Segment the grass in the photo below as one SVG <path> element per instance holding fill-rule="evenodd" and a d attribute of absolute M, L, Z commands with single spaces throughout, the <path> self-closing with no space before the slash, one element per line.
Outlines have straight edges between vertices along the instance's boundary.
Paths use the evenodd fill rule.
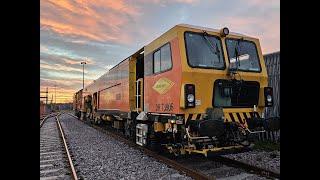
<path fill-rule="evenodd" d="M 258 142 L 253 143 L 256 145 L 252 147 L 254 148 L 252 149 L 259 150 L 272 151 L 276 150 L 280 151 L 280 143 L 268 142 L 256 141 Z"/>

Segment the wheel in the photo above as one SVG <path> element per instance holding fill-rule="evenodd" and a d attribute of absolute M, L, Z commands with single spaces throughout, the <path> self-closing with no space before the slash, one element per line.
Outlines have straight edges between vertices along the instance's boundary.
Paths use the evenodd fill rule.
<path fill-rule="evenodd" d="M 93 121 L 93 124 L 96 124 L 97 118 L 96 116 Z"/>
<path fill-rule="evenodd" d="M 130 122 L 132 122 L 128 119 L 126 119 L 126 122 L 124 124 L 125 133 L 125 137 L 129 138 L 131 136 L 130 127 Z"/>

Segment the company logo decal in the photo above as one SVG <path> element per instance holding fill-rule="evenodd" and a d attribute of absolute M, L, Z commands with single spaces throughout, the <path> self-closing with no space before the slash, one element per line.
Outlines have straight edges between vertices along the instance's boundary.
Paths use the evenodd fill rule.
<path fill-rule="evenodd" d="M 164 94 L 170 90 L 170 88 L 175 84 L 172 81 L 166 78 L 160 78 L 154 85 L 152 88 L 160 94 Z"/>

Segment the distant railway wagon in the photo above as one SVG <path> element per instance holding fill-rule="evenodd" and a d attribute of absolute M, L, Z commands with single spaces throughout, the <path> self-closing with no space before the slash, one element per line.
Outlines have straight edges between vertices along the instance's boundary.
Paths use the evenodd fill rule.
<path fill-rule="evenodd" d="M 115 128 L 122 130 L 126 136 L 135 140 L 137 144 L 155 149 L 165 149 L 176 155 L 192 153 L 201 153 L 205 155 L 209 152 L 235 148 L 240 148 L 250 145 L 250 138 L 254 134 L 270 127 L 270 123 L 264 118 L 265 107 L 273 106 L 273 93 L 272 88 L 268 86 L 268 77 L 259 41 L 257 38 L 230 32 L 228 28 L 223 28 L 219 30 L 183 24 L 175 26 L 150 43 L 119 63 L 99 78 L 75 94 L 74 105 L 75 114 L 80 118 L 90 120 L 95 123 L 108 122 Z"/>
<path fill-rule="evenodd" d="M 73 99 L 73 109 L 75 113 L 76 116 L 80 117 L 81 113 L 82 106 L 83 102 L 82 93 L 82 89 L 80 90 L 74 94 Z"/>

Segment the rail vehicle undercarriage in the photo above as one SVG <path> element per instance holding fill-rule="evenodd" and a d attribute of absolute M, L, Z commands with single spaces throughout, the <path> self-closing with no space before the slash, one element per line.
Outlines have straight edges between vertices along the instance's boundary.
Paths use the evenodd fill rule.
<path fill-rule="evenodd" d="M 279 122 L 272 122 L 263 118 L 257 117 L 253 117 L 246 120 L 247 126 L 238 122 L 225 122 L 222 110 L 221 108 L 208 108 L 204 118 L 200 120 L 191 120 L 185 121 L 182 116 L 177 115 L 167 116 L 160 116 L 149 113 L 136 113 L 131 113 L 131 119 L 125 118 L 120 118 L 119 116 L 100 114 L 98 118 L 89 110 L 80 117 L 95 124 L 101 124 L 101 122 L 111 122 L 112 127 L 122 131 L 125 136 L 140 145 L 145 146 L 155 151 L 166 151 L 176 156 L 195 153 L 203 154 L 205 157 L 211 152 L 221 152 L 230 150 L 246 148 L 251 146 L 256 134 L 257 133 L 272 129 L 277 129 L 279 126 Z"/>
<path fill-rule="evenodd" d="M 163 118 L 157 121 L 163 122 L 168 121 L 165 124 L 166 127 L 162 127 L 156 122 L 148 126 L 147 123 L 140 124 L 141 128 L 141 132 L 137 132 L 137 141 L 141 145 L 147 146 L 154 150 L 165 149 L 176 156 L 185 154 L 198 153 L 207 156 L 209 152 L 220 152 L 226 150 L 238 149 L 248 147 L 250 147 L 256 133 L 263 132 L 271 127 L 266 119 L 255 117 L 248 119 L 248 122 L 254 121 L 254 123 L 248 123 L 248 128 L 243 124 L 236 122 L 224 122 L 224 117 L 215 110 L 209 109 L 208 111 L 210 114 L 202 120 L 195 121 L 194 119 L 184 124 L 180 124 L 179 116 L 175 118 Z"/>

